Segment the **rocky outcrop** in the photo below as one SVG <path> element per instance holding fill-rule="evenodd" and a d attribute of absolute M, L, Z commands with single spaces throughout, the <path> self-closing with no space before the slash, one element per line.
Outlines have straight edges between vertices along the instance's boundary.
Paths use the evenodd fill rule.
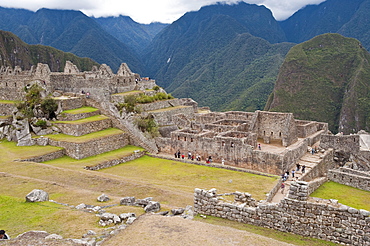
<path fill-rule="evenodd" d="M 26 195 L 26 201 L 29 202 L 40 202 L 47 201 L 49 200 L 49 196 L 48 193 L 42 190 L 38 189 L 34 189 L 34 190 L 30 192 L 30 193 Z"/>

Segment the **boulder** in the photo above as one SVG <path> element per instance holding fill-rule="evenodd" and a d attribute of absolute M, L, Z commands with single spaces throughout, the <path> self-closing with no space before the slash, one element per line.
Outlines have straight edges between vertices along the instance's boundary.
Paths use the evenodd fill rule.
<path fill-rule="evenodd" d="M 135 205 L 145 207 L 152 199 L 152 197 L 148 197 L 143 199 L 138 199 L 135 201 Z"/>
<path fill-rule="evenodd" d="M 136 217 L 135 213 L 123 213 L 119 215 L 119 216 L 121 220 L 125 220 L 131 217 Z"/>
<path fill-rule="evenodd" d="M 97 199 L 97 201 L 102 202 L 106 202 L 110 200 L 110 199 L 107 195 L 104 194 L 100 195 Z"/>
<path fill-rule="evenodd" d="M 146 213 L 151 212 L 156 212 L 160 211 L 161 207 L 159 202 L 150 201 L 147 206 L 146 205 L 144 209 Z"/>
<path fill-rule="evenodd" d="M 171 212 L 173 215 L 178 215 L 182 214 L 185 210 L 184 208 L 180 208 L 176 209 L 172 209 Z"/>
<path fill-rule="evenodd" d="M 120 205 L 124 205 L 133 206 L 135 205 L 135 197 L 125 197 L 120 200 Z"/>
<path fill-rule="evenodd" d="M 40 202 L 47 201 L 49 200 L 49 196 L 48 193 L 42 190 L 36 189 L 30 192 L 30 193 L 26 195 L 26 201 L 29 202 Z"/>

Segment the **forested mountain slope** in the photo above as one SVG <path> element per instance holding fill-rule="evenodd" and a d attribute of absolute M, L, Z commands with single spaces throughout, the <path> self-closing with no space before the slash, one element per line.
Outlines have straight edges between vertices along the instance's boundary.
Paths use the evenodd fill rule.
<path fill-rule="evenodd" d="M 143 66 L 137 54 L 131 50 L 124 44 L 109 34 L 98 24 L 93 19 L 88 17 L 79 11 L 41 9 L 36 12 L 14 9 L 0 8 L 0 29 L 12 32 L 20 37 L 24 41 L 29 44 L 39 44 L 51 46 L 64 51 L 73 53 L 81 57 L 89 57 L 100 63 L 105 63 L 111 66 L 112 70 L 116 70 L 122 62 L 128 63 L 133 71 L 139 73 L 143 71 Z"/>
<path fill-rule="evenodd" d="M 38 45 L 29 45 L 22 41 L 15 35 L 9 32 L 4 31 L 0 31 L 0 66 L 9 66 L 13 68 L 16 66 L 22 67 L 22 70 L 29 70 L 33 65 L 35 66 L 39 63 L 44 63 L 49 65 L 51 71 L 57 72 L 62 70 L 63 72 L 66 61 L 71 61 L 82 71 L 90 71 L 94 65 L 98 66 L 100 65 L 89 58 L 81 58 L 71 53 L 67 53 L 48 46 Z"/>
<path fill-rule="evenodd" d="M 292 48 L 287 55 L 279 73 L 273 93 L 269 99 L 265 109 L 272 111 L 293 112 L 296 118 L 308 120 L 312 120 L 328 122 L 330 130 L 336 132 L 340 131 L 347 134 L 356 132 L 362 129 L 370 131 L 370 55 L 368 51 L 364 49 L 358 40 L 344 37 L 338 34 L 325 34 L 316 37 L 306 42 L 297 45 Z"/>

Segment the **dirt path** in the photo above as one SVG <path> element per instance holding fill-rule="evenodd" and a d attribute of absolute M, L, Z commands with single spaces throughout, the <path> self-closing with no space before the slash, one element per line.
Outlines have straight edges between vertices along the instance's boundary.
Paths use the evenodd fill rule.
<path fill-rule="evenodd" d="M 187 246 L 200 245 L 204 246 L 209 245 L 232 245 L 267 246 L 292 245 L 287 243 L 282 242 L 252 233 L 228 227 L 219 226 L 197 221 L 188 220 L 178 217 L 167 217 L 156 215 L 145 214 L 137 219 L 133 224 L 115 236 L 103 243 L 103 246 L 130 245 L 167 246 L 178 245 Z"/>

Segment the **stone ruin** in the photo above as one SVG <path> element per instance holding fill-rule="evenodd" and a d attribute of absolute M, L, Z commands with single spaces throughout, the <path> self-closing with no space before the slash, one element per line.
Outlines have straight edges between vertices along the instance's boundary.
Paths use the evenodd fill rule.
<path fill-rule="evenodd" d="M 17 100 L 25 98 L 23 88 L 37 84 L 45 90 L 43 94 L 52 94 L 58 99 L 59 107 L 58 112 L 86 105 L 96 107 L 112 120 L 103 124 L 124 130 L 127 135 L 117 139 L 117 143 L 138 145 L 152 153 L 162 152 L 172 155 L 179 150 L 186 155 L 190 152 L 204 161 L 211 155 L 213 162 L 223 163 L 227 166 L 279 175 L 292 168 L 306 157 L 308 152 L 315 148 L 319 160 L 296 182 L 291 183 L 289 193 L 279 204 L 266 204 L 256 201 L 247 193 L 234 192 L 235 202 L 240 205 L 220 205 L 215 192 L 196 190 L 195 208 L 197 212 L 269 227 L 279 230 L 292 232 L 303 235 L 316 237 L 336 242 L 369 245 L 367 240 L 370 236 L 364 236 L 361 229 L 354 232 L 355 228 L 362 228 L 369 225 L 368 212 L 349 208 L 331 201 L 324 205 L 309 201 L 308 196 L 327 179 L 365 190 L 370 190 L 370 135 L 364 131 L 353 135 L 333 135 L 329 132 L 327 123 L 294 119 L 294 114 L 262 111 L 250 112 L 231 111 L 227 112 L 210 112 L 209 109 L 199 108 L 196 102 L 189 98 L 164 100 L 140 105 L 142 117 L 152 116 L 159 126 L 160 136 L 153 139 L 146 136 L 135 126 L 132 114 L 120 113 L 113 104 L 125 101 L 122 93 L 132 92 L 152 95 L 155 81 L 133 73 L 124 62 L 116 74 L 105 64 L 88 71 L 81 72 L 73 63 L 67 61 L 64 72 L 51 72 L 47 64 L 39 64 L 28 71 L 23 71 L 18 67 L 0 69 L 0 100 Z M 16 119 L 14 113 L 12 117 L 0 117 L 0 138 L 5 137 L 22 145 L 38 144 L 43 145 L 53 143 L 49 139 L 41 138 L 33 139 L 28 128 L 23 126 L 28 124 Z M 76 136 L 85 134 L 86 126 L 80 129 L 69 126 L 54 128 L 38 129 L 31 125 L 31 130 L 39 135 L 66 131 Z M 85 157 L 85 148 L 95 152 L 93 147 L 77 147 L 82 150 L 79 156 L 73 154 L 75 146 L 63 146 L 65 150 L 31 161 L 44 161 L 68 154 L 77 159 Z M 332 223 L 343 223 L 354 236 L 350 236 L 341 226 L 333 229 L 320 229 L 320 233 L 315 234 L 313 228 L 324 228 L 317 216 L 323 216 Z M 0 116 L 12 115 L 16 107 L 13 103 L 1 103 Z M 85 169 L 96 170 L 121 163 L 128 160 L 116 160 L 111 163 L 106 163 Z M 287 207 L 291 212 L 298 208 L 304 209 L 306 217 L 293 213 L 296 217 L 292 218 L 284 211 Z M 281 180 L 266 197 L 266 203 L 270 202 L 279 189 Z M 351 220 L 352 225 L 332 218 L 334 212 Z M 157 204 L 143 200 L 158 210 Z M 89 92 L 90 96 L 88 101 L 83 93 Z M 318 209 L 320 214 L 312 213 L 313 209 Z M 102 126 L 91 126 L 92 131 Z M 316 226 L 306 228 L 311 222 Z M 204 202 L 213 205 L 205 207 Z M 293 225 L 289 220 L 296 221 Z M 105 141 L 104 146 L 110 145 Z M 136 155 L 142 156 L 143 152 Z"/>

